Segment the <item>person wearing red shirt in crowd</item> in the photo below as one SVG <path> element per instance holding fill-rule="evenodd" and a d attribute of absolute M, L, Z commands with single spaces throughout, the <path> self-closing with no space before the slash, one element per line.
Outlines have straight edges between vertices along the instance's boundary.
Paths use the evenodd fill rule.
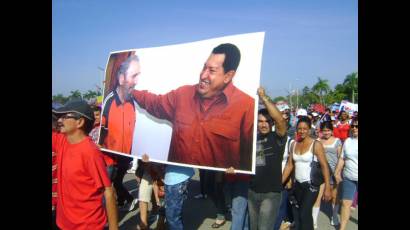
<path fill-rule="evenodd" d="M 99 142 L 101 146 L 107 149 L 127 154 L 131 154 L 131 150 L 135 124 L 136 119 L 135 106 L 130 91 L 136 86 L 140 72 L 140 65 L 138 56 L 132 55 L 122 62 L 116 74 L 115 78 L 116 84 L 114 88 L 104 99 L 103 106 L 100 136 Z M 110 176 L 113 181 L 117 196 L 117 200 L 118 206 L 122 209 L 133 210 L 137 201 L 123 185 L 123 179 L 133 158 L 119 155 L 115 156 L 111 153 L 105 153 L 105 159 Z"/>
<path fill-rule="evenodd" d="M 64 106 L 52 112 L 59 116 L 58 123 L 61 132 L 52 131 L 52 151 L 57 153 L 57 177 L 58 181 L 57 188 L 58 193 L 56 211 L 57 216 L 56 220 L 58 227 L 64 230 L 69 229 L 84 230 L 89 229 L 102 230 L 107 222 L 107 215 L 108 217 L 109 230 L 118 230 L 118 225 L 117 208 L 116 208 L 114 191 L 107 173 L 106 166 L 102 154 L 96 145 L 88 135 L 94 123 L 93 112 L 90 106 L 84 100 L 71 100 Z M 105 210 L 103 203 L 104 196 L 106 209 Z"/>
<path fill-rule="evenodd" d="M 345 138 L 346 140 L 349 136 L 350 125 L 348 119 L 349 117 L 346 111 L 341 111 L 338 118 L 338 123 L 337 121 L 336 126 L 334 129 L 334 133 L 333 135 L 341 140 L 343 144 Z"/>
<path fill-rule="evenodd" d="M 189 164 L 225 168 L 233 167 L 240 170 L 251 170 L 254 112 L 254 99 L 233 85 L 232 80 L 235 75 L 240 59 L 240 51 L 234 44 L 221 44 L 213 49 L 200 74 L 199 83 L 195 85 L 185 85 L 164 95 L 156 95 L 146 91 L 132 90 L 132 95 L 138 104 L 154 117 L 170 121 L 173 125 L 173 130 L 169 152 L 168 161 Z"/>
<path fill-rule="evenodd" d="M 89 135 L 92 139 L 94 143 L 98 144 L 98 141 L 100 129 L 101 109 L 101 107 L 97 106 L 92 106 L 93 111 L 94 113 L 94 117 L 95 121 L 94 122 L 94 126 L 92 130 L 90 131 Z"/>
<path fill-rule="evenodd" d="M 58 229 L 56 223 L 56 215 L 55 211 L 57 203 L 57 171 L 56 154 L 53 150 L 52 152 L 52 229 Z M 58 118 L 53 113 L 52 120 L 52 129 L 54 132 L 58 132 L 58 128 L 57 123 Z"/>

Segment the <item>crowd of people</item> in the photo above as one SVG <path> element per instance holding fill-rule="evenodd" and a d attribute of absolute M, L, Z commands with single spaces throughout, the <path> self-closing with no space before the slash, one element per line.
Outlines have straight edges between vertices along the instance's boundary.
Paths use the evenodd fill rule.
<path fill-rule="evenodd" d="M 237 173 L 238 167 L 250 168 L 250 163 L 242 160 L 223 171 L 200 169 L 200 193 L 194 198 L 203 199 L 211 198 L 215 206 L 215 221 L 209 228 L 219 228 L 224 225 L 228 214 L 232 216 L 231 229 L 281 229 L 287 226 L 294 229 L 315 229 L 321 202 L 331 202 L 332 212 L 331 224 L 345 230 L 349 219 L 351 207 L 356 204 L 358 185 L 358 112 L 351 116 L 345 111 L 332 111 L 328 109 L 324 112 L 301 109 L 294 110 L 278 108 L 270 101 L 262 87 L 257 90 L 261 103 L 257 119 L 256 154 L 254 175 Z M 149 229 L 149 202 L 153 206 L 152 210 L 159 215 L 157 229 L 184 229 L 182 206 L 187 198 L 189 181 L 194 174 L 194 168 L 150 162 L 149 153 L 144 154 L 140 160 L 132 162 L 138 186 L 138 197 L 133 197 L 123 184 L 123 179 L 131 165 L 132 158 L 100 150 L 106 148 L 131 154 L 132 135 L 136 117 L 123 117 L 124 110 L 134 111 L 133 100 L 141 103 L 159 117 L 169 117 L 177 113 L 171 102 L 183 97 L 175 94 L 182 90 L 173 91 L 166 99 L 133 90 L 139 71 L 139 59 L 132 55 L 121 66 L 116 78 L 118 82 L 115 89 L 105 100 L 102 108 L 80 100 L 73 100 L 58 108 L 53 108 L 52 157 L 53 186 L 52 197 L 53 229 L 118 229 L 118 210 L 132 211 L 139 207 L 139 221 L 137 229 Z M 244 97 L 233 86 L 231 81 L 239 64 L 240 56 L 239 50 L 232 44 L 222 44 L 214 49 L 201 72 L 199 84 L 188 89 L 198 94 L 199 113 L 215 113 L 215 107 L 222 108 L 232 100 L 225 100 L 234 94 Z M 202 148 L 203 143 L 195 147 L 185 146 L 174 153 L 183 159 L 197 147 Z M 234 148 L 238 156 L 248 156 L 249 149 L 240 149 L 241 141 L 248 142 L 251 135 L 246 135 L 246 140 L 238 139 L 238 148 Z M 242 106 L 246 109 L 243 116 L 253 113 L 253 106 Z M 243 135 L 248 134 L 254 127 L 247 125 Z M 117 139 L 116 132 L 129 134 Z M 207 135 L 200 135 L 206 141 Z M 222 157 L 223 151 L 216 156 Z"/>

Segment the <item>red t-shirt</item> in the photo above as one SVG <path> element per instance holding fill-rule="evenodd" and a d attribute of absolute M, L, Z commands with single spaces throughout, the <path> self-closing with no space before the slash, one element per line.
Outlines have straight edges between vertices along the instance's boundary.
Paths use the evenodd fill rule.
<path fill-rule="evenodd" d="M 334 129 L 334 131 L 333 135 L 336 137 L 337 137 L 342 140 L 342 142 L 349 137 L 349 133 L 350 127 L 349 123 L 347 122 L 344 124 L 343 124 L 339 121 Z"/>
<path fill-rule="evenodd" d="M 87 137 L 79 143 L 75 144 L 70 144 L 64 134 L 52 132 L 52 151 L 57 152 L 57 177 L 58 181 L 57 188 L 58 196 L 57 200 L 56 219 L 57 225 L 62 229 L 73 229 L 77 230 L 88 229 L 103 229 L 107 221 L 106 212 L 102 202 L 104 187 L 111 187 L 111 182 L 107 175 L 106 166 L 101 153 L 92 141 L 90 137 Z"/>
<path fill-rule="evenodd" d="M 57 168 L 56 157 L 56 153 L 54 152 L 52 152 L 52 210 L 56 210 L 55 209 L 57 202 Z"/>

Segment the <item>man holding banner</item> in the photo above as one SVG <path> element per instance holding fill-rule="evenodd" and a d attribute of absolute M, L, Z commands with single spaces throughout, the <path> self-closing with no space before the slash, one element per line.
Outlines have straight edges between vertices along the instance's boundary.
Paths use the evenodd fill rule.
<path fill-rule="evenodd" d="M 252 171 L 252 148 L 254 113 L 254 99 L 234 86 L 232 81 L 240 61 L 240 51 L 235 45 L 227 43 L 215 47 L 203 67 L 198 84 L 182 86 L 164 95 L 156 95 L 145 90 L 132 90 L 132 94 L 136 102 L 144 109 L 154 117 L 170 121 L 173 127 L 168 161 L 179 163 L 225 168 L 233 167 L 240 170 Z"/>

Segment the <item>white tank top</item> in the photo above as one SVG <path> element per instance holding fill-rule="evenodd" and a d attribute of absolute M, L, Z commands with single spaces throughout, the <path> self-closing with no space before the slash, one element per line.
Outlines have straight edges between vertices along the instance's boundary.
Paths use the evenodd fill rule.
<path fill-rule="evenodd" d="M 295 153 L 295 151 L 296 143 L 293 147 L 293 158 L 295 166 L 295 179 L 300 183 L 307 182 L 305 181 L 310 181 L 311 164 L 312 160 L 313 152 L 312 148 L 313 148 L 314 141 L 313 141 L 308 151 L 300 155 Z M 315 155 L 313 159 L 317 161 L 316 156 Z"/>

